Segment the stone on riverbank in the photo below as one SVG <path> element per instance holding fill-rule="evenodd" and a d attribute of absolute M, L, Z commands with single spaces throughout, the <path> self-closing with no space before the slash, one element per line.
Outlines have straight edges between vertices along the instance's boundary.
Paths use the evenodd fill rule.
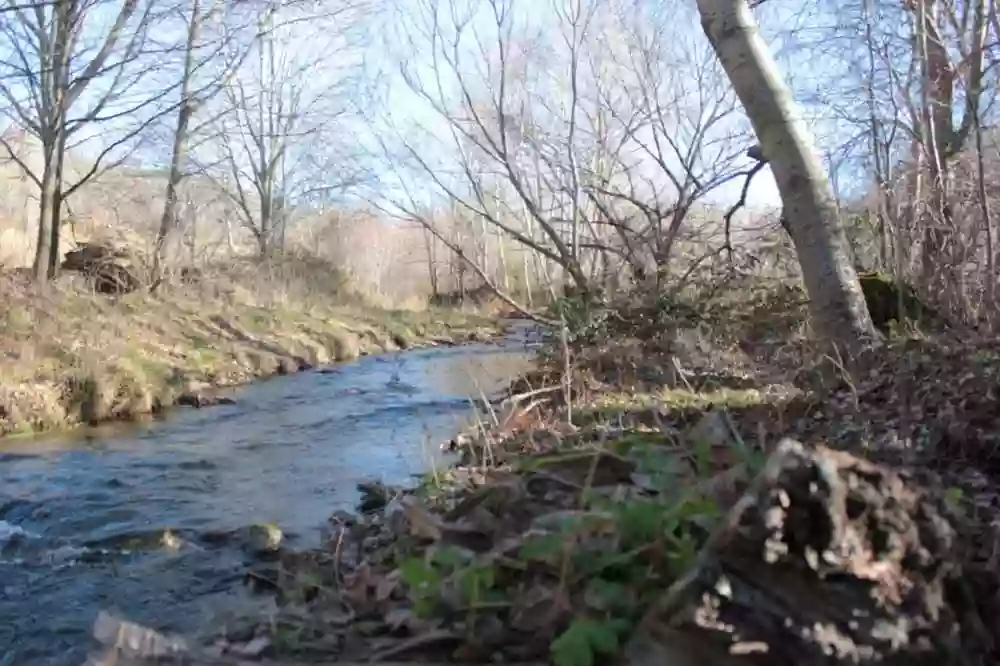
<path fill-rule="evenodd" d="M 279 550 L 282 544 L 284 536 L 282 530 L 276 525 L 272 523 L 257 523 L 248 528 L 245 542 L 245 546 L 248 551 L 257 556 L 274 554 Z"/>

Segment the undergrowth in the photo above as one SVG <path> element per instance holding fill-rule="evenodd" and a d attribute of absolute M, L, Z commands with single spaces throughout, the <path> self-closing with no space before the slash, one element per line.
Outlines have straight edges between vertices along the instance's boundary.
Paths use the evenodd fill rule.
<path fill-rule="evenodd" d="M 410 489 L 363 483 L 359 512 L 334 514 L 327 543 L 314 551 L 288 552 L 250 572 L 254 586 L 275 592 L 279 610 L 257 633 L 256 645 L 278 657 L 479 663 L 548 660 L 561 666 L 588 666 L 634 656 L 635 641 L 660 626 L 659 642 L 686 646 L 668 660 L 647 649 L 638 663 L 700 663 L 694 653 L 715 647 L 730 660 L 732 650 L 770 644 L 770 664 L 795 664 L 809 649 L 825 655 L 824 636 L 811 634 L 815 617 L 894 617 L 907 627 L 926 626 L 934 641 L 960 635 L 964 651 L 988 651 L 980 629 L 996 630 L 997 534 L 1000 422 L 996 391 L 1000 352 L 995 342 L 892 329 L 884 345 L 851 368 L 811 346 L 805 328 L 805 304 L 797 287 L 743 281 L 736 290 L 692 291 L 647 302 L 556 302 L 550 314 L 563 323 L 539 354 L 537 368 L 514 383 L 502 401 L 487 404 L 474 427 L 451 443 L 457 465 L 429 473 Z M 899 664 L 897 650 L 922 650 L 918 639 L 887 643 L 861 620 L 836 626 L 861 648 Z M 965 585 L 967 601 L 960 603 L 940 590 Z M 892 582 L 923 596 L 892 597 Z M 767 522 L 784 511 L 787 534 Z M 806 593 L 807 604 L 779 599 Z M 875 570 L 885 572 L 885 580 L 864 578 Z M 863 591 L 837 597 L 857 582 Z M 824 548 L 842 558 L 823 561 Z M 224 649 L 244 649 L 234 637 Z"/>

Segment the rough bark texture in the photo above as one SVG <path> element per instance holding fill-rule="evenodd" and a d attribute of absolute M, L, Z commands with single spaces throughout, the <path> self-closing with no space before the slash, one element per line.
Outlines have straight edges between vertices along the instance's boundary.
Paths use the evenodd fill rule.
<path fill-rule="evenodd" d="M 987 664 L 991 639 L 963 588 L 961 559 L 955 532 L 939 502 L 908 486 L 899 475 L 848 454 L 823 448 L 812 450 L 785 439 L 762 473 L 737 504 L 701 554 L 697 566 L 667 593 L 643 623 L 642 637 L 631 647 L 633 665 L 662 661 L 681 646 L 691 663 L 793 665 L 873 663 L 888 664 Z"/>
<path fill-rule="evenodd" d="M 697 0 L 703 27 L 752 124 L 776 180 L 810 300 L 812 317 L 817 333 L 848 348 L 854 348 L 874 333 L 852 262 L 849 244 L 839 219 L 830 183 L 788 88 L 782 80 L 776 64 L 760 36 L 746 0 Z"/>

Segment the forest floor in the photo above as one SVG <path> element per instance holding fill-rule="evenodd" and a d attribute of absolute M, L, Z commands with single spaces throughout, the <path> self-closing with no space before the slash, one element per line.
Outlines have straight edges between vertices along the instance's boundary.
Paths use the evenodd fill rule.
<path fill-rule="evenodd" d="M 496 318 L 455 309 L 402 310 L 377 307 L 345 292 L 334 276 L 272 279 L 246 271 L 212 276 L 197 284 L 167 286 L 153 295 L 142 291 L 115 297 L 98 294 L 72 278 L 40 289 L 16 275 L 0 274 L 0 414 L 0 436 L 17 436 L 106 421 L 141 419 L 174 405 L 206 406 L 226 400 L 224 389 L 276 374 L 288 374 L 319 365 L 353 359 L 360 355 L 426 345 L 448 344 L 494 337 L 502 333 Z"/>
<path fill-rule="evenodd" d="M 1000 501 L 995 490 L 1000 472 L 1000 344 L 951 332 L 896 335 L 850 367 L 814 349 L 805 334 L 805 303 L 797 288 L 743 284 L 726 295 L 592 312 L 574 322 L 568 341 L 555 335 L 540 355 L 537 369 L 514 384 L 504 402 L 484 415 L 479 426 L 450 443 L 460 461 L 454 467 L 433 471 L 414 489 L 366 485 L 358 513 L 331 516 L 331 541 L 315 551 L 281 553 L 248 575 L 255 588 L 275 594 L 275 611 L 267 621 L 219 641 L 203 655 L 206 664 L 262 659 L 274 663 L 341 661 L 503 663 L 551 662 L 563 666 L 591 666 L 596 663 L 687 664 L 997 663 L 1000 620 Z"/>

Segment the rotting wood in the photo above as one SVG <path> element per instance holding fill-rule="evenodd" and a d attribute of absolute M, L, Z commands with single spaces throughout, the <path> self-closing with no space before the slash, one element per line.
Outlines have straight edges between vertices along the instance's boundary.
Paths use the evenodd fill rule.
<path fill-rule="evenodd" d="M 691 571 L 670 588 L 645 618 L 627 653 L 632 666 L 660 663 L 686 641 L 689 662 L 699 650 L 695 663 L 715 665 L 732 664 L 802 665 L 848 663 L 915 664 L 977 664 L 990 645 L 974 612 L 953 593 L 963 574 L 953 528 L 939 499 L 907 485 L 899 475 L 849 454 L 819 447 L 813 450 L 786 438 L 705 546 Z"/>

